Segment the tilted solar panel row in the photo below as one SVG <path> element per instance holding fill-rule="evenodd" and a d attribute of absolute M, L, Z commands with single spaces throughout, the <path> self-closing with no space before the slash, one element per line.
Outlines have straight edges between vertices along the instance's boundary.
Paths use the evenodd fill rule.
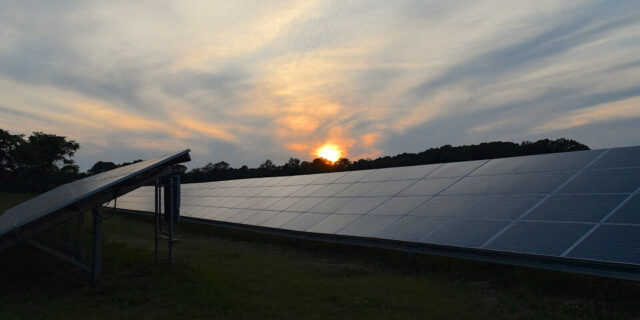
<path fill-rule="evenodd" d="M 475 250 L 479 252 L 515 253 L 564 260 L 590 261 L 631 266 L 640 266 L 640 147 L 572 152 L 477 161 L 295 176 L 248 179 L 182 185 L 181 214 L 194 219 L 316 234 L 374 239 Z M 153 189 L 144 187 L 119 198 L 119 208 L 137 211 L 154 211 Z"/>
<path fill-rule="evenodd" d="M 146 174 L 153 175 L 156 171 L 180 162 L 189 161 L 189 150 L 162 156 L 149 160 L 136 163 L 81 179 L 58 187 L 46 192 L 9 209 L 0 215 L 0 249 L 20 238 L 19 230 L 30 225 L 37 225 L 40 221 L 57 212 L 72 210 L 82 201 L 90 201 L 95 198 L 96 206 L 100 205 L 100 197 L 113 198 L 117 195 L 112 193 L 121 189 L 126 189 L 130 183 Z M 108 191 L 110 194 L 102 195 Z"/>

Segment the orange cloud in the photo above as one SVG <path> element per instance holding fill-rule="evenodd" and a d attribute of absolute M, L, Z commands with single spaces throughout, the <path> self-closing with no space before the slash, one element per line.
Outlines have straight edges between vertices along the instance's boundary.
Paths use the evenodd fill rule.
<path fill-rule="evenodd" d="M 319 125 L 319 121 L 311 116 L 303 115 L 288 115 L 290 116 L 285 116 L 276 120 L 278 126 L 277 131 L 278 135 L 283 136 L 292 135 L 309 134 L 316 130 Z"/>
<path fill-rule="evenodd" d="M 298 152 L 306 151 L 310 149 L 310 148 L 308 145 L 299 143 L 288 143 L 284 146 L 288 149 L 291 150 Z"/>
<path fill-rule="evenodd" d="M 188 130 L 192 131 L 217 139 L 229 142 L 236 140 L 236 136 L 229 132 L 221 128 L 214 124 L 186 117 L 178 117 L 173 119 L 177 124 L 183 127 Z"/>
<path fill-rule="evenodd" d="M 367 134 L 366 134 L 361 137 L 362 145 L 364 147 L 368 147 L 366 148 L 372 147 L 375 143 L 379 141 L 381 135 L 379 134 L 381 133 L 369 133 Z"/>
<path fill-rule="evenodd" d="M 164 131 L 168 127 L 161 122 L 152 120 L 147 117 L 145 117 L 129 112 L 108 107 L 101 103 L 93 102 L 79 102 L 68 105 L 73 109 L 75 114 L 81 115 L 85 119 L 92 121 L 96 124 L 104 127 L 122 129 L 136 131 L 149 131 L 153 130 Z"/>

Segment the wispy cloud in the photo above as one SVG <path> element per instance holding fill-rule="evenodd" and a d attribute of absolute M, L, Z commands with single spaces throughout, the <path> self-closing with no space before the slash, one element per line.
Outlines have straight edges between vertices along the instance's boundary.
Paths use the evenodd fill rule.
<path fill-rule="evenodd" d="M 533 133 L 541 133 L 552 132 L 602 122 L 608 122 L 627 119 L 640 118 L 640 96 L 627 99 L 576 110 L 557 115 L 555 119 L 540 125 L 532 128 Z"/>
<path fill-rule="evenodd" d="M 283 1 L 266 3 L 250 1 L 198 1 L 186 3 L 141 1 L 109 1 L 3 2 L 0 9 L 0 127 L 22 133 L 40 130 L 66 135 L 80 142 L 83 148 L 78 157 L 84 167 L 105 157 L 118 162 L 184 147 L 195 149 L 194 166 L 221 159 L 236 165 L 254 165 L 266 158 L 281 162 L 292 156 L 309 159 L 315 149 L 326 142 L 340 146 L 352 158 L 416 151 L 440 144 L 474 143 L 494 139 L 530 139 L 568 135 L 595 147 L 640 143 L 636 122 L 640 108 L 640 4 L 636 1 L 521 1 L 493 0 L 464 2 L 408 1 Z M 611 138 L 593 133 L 605 125 L 617 131 Z"/>

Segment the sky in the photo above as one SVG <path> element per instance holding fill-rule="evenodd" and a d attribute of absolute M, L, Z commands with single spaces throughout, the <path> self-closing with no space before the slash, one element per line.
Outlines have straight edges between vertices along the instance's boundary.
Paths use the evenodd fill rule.
<path fill-rule="evenodd" d="M 351 160 L 420 151 L 446 144 L 459 145 L 499 140 L 517 142 L 547 138 L 571 137 L 594 148 L 640 145 L 640 1 L 514 1 L 510 0 L 470 1 L 118 1 L 0 1 L 0 127 L 15 134 L 40 131 L 62 135 L 81 143 L 75 159 L 84 171 L 98 160 L 124 162 L 188 148 L 192 150 L 191 168 L 223 160 L 234 166 L 257 166 L 267 158 L 279 165 L 291 157 L 310 161 L 320 146 L 333 143 Z"/>

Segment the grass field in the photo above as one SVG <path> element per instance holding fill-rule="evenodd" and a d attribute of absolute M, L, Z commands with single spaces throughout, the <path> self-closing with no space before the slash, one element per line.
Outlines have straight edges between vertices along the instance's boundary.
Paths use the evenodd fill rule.
<path fill-rule="evenodd" d="M 105 222 L 104 275 L 102 282 L 92 283 L 88 275 L 72 266 L 26 245 L 16 246 L 0 253 L 0 319 L 343 319 L 636 319 L 640 317 L 640 283 L 428 256 L 417 256 L 413 260 L 400 253 L 374 249 L 341 246 L 226 230 L 209 226 L 184 223 L 180 225 L 175 265 L 153 261 L 153 224 L 149 217 L 117 215 Z M 21 194 L 0 194 L 0 212 L 29 197 Z"/>

